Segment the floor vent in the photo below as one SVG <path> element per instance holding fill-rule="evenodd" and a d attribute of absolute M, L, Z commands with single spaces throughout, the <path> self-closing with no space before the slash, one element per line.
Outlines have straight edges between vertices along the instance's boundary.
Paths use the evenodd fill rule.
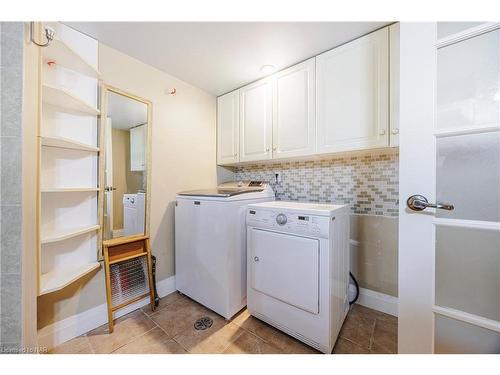
<path fill-rule="evenodd" d="M 199 318 L 194 324 L 194 328 L 197 330 L 205 330 L 209 328 L 213 325 L 213 320 L 209 317 L 201 317 L 203 318 Z"/>

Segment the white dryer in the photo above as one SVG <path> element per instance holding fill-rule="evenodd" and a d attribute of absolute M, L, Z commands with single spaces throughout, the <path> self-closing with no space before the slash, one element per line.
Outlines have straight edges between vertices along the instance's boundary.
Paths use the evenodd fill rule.
<path fill-rule="evenodd" d="M 349 210 L 347 206 L 292 202 L 276 201 L 249 205 L 247 209 L 247 307 L 251 314 L 315 348 L 325 353 L 331 353 L 349 308 L 348 295 L 349 271 Z"/>
<path fill-rule="evenodd" d="M 267 183 L 260 181 L 225 182 L 214 189 L 182 192 L 177 195 L 175 211 L 175 257 L 176 289 L 224 317 L 229 319 L 246 305 L 246 233 L 245 222 L 246 208 L 248 204 L 273 200 L 275 195 L 272 189 Z"/>

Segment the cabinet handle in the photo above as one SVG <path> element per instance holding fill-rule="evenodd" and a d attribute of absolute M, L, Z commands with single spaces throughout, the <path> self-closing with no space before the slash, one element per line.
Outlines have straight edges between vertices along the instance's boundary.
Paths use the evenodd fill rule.
<path fill-rule="evenodd" d="M 269 152 L 270 150 L 270 148 L 266 148 L 266 152 Z"/>
<path fill-rule="evenodd" d="M 395 135 L 399 133 L 399 129 L 397 128 L 394 128 L 394 130 L 393 128 L 391 132 L 394 136 Z"/>
<path fill-rule="evenodd" d="M 276 151 L 278 149 L 275 147 L 273 147 L 273 151 Z"/>
<path fill-rule="evenodd" d="M 237 153 L 235 153 L 234 156 L 235 158 L 237 155 Z"/>
<path fill-rule="evenodd" d="M 385 135 L 386 134 L 386 130 L 384 129 L 382 129 L 379 134 L 381 135 Z"/>

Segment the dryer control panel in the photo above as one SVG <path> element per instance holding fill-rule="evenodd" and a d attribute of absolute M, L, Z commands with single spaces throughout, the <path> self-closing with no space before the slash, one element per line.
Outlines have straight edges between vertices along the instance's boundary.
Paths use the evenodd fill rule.
<path fill-rule="evenodd" d="M 330 220 L 335 219 L 331 217 L 311 215 L 290 211 L 281 211 L 265 209 L 259 209 L 249 208 L 247 210 L 246 221 L 247 225 L 265 229 L 273 229 L 279 231 L 308 235 L 314 237 L 328 237 Z"/>

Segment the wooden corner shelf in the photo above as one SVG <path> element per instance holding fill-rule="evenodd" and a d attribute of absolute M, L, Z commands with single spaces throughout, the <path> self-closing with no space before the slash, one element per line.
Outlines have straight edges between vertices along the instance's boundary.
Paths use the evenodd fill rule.
<path fill-rule="evenodd" d="M 45 62 L 49 60 L 54 61 L 56 64 L 88 76 L 98 78 L 100 75 L 99 71 L 77 52 L 65 42 L 57 38 L 56 38 L 43 50 L 43 54 Z"/>
<path fill-rule="evenodd" d="M 68 265 L 47 273 L 42 274 L 40 278 L 40 290 L 39 295 L 42 295 L 54 292 L 60 290 L 81 278 L 82 277 L 96 269 L 100 268 L 100 262 L 91 262 L 93 263 L 78 265 Z"/>
<path fill-rule="evenodd" d="M 75 288 L 80 287 L 79 278 L 88 281 L 101 266 L 100 262 L 102 219 L 100 215 L 103 199 L 100 169 L 103 165 L 100 153 L 102 149 L 101 140 L 99 97 L 100 86 L 98 66 L 99 54 L 97 41 L 58 22 L 47 23 L 56 30 L 55 37 L 37 56 L 39 78 L 36 83 L 37 89 L 37 186 L 37 266 L 38 296 L 59 291 L 70 285 Z M 55 224 L 62 219 L 65 226 Z M 82 221 L 82 214 L 89 219 Z M 64 132 L 55 131 L 60 127 Z M 46 23 L 40 23 L 41 28 Z"/>
<path fill-rule="evenodd" d="M 41 244 L 47 244 L 61 241 L 89 233 L 96 231 L 100 229 L 100 225 L 92 225 L 90 226 L 82 227 L 64 231 L 53 233 L 48 235 L 42 236 L 41 240 Z"/>
<path fill-rule="evenodd" d="M 48 84 L 42 84 L 42 92 L 43 103 L 49 104 L 70 112 L 75 112 L 79 114 L 84 114 L 92 116 L 96 116 L 100 114 L 99 110 L 90 104 L 75 95 L 68 90 Z"/>
<path fill-rule="evenodd" d="M 67 149 L 84 151 L 93 152 L 99 152 L 99 148 L 94 146 L 83 143 L 67 138 L 62 137 L 58 137 L 42 136 L 42 145 L 48 147 L 53 147 Z"/>

